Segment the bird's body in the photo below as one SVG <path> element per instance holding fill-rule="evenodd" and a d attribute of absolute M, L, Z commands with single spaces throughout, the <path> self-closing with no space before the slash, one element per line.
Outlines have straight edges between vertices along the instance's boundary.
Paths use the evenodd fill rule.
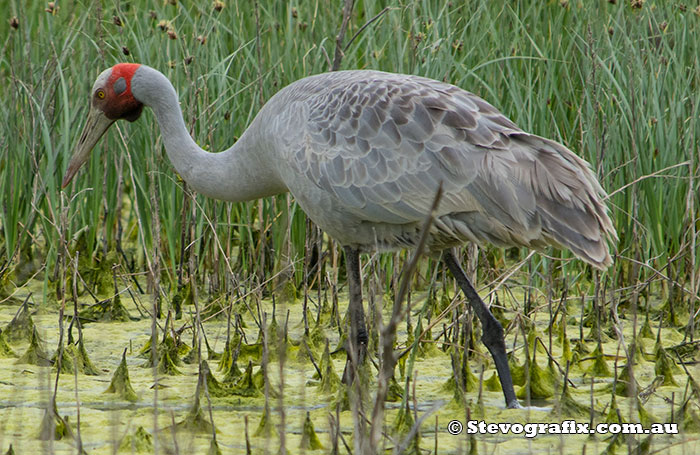
<path fill-rule="evenodd" d="M 95 83 L 91 115 L 63 183 L 69 182 L 103 132 L 118 118 L 137 119 L 142 105 L 150 106 L 157 117 L 168 156 L 178 172 L 196 191 L 221 200 L 244 201 L 289 191 L 315 223 L 354 255 L 361 251 L 410 247 L 417 244 L 421 223 L 425 220 L 439 185 L 444 191 L 428 241 L 428 248 L 435 253 L 468 241 L 540 248 L 548 245 L 563 246 L 599 269 L 611 264 L 607 243 L 616 235 L 603 201 L 604 193 L 588 164 L 561 144 L 524 132 L 485 100 L 458 87 L 422 77 L 372 71 L 347 71 L 321 74 L 299 80 L 279 91 L 265 104 L 245 133 L 230 149 L 216 154 L 200 149 L 187 132 L 175 90 L 165 76 L 150 67 L 122 63 L 104 72 Z M 362 306 L 355 298 L 356 321 L 364 329 Z M 460 274 L 458 263 L 447 261 L 453 273 Z M 120 115 L 113 106 L 124 106 Z"/>
<path fill-rule="evenodd" d="M 417 242 L 419 228 L 430 208 L 437 186 L 442 183 L 443 195 L 428 244 L 436 252 L 468 241 L 540 248 L 548 244 L 564 245 L 598 267 L 610 265 L 606 236 L 614 232 L 601 199 L 603 191 L 586 163 L 560 144 L 524 132 L 484 100 L 455 86 L 420 77 L 372 71 L 347 71 L 307 77 L 280 91 L 261 111 L 259 125 L 273 137 L 272 149 L 281 179 L 313 221 L 342 243 L 365 250 L 411 247 Z"/>

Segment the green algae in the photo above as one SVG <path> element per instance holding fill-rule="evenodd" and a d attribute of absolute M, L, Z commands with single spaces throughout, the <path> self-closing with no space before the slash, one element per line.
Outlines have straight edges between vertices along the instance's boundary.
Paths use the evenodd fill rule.
<path fill-rule="evenodd" d="M 180 355 L 189 353 L 189 347 L 173 338 L 167 331 L 162 340 L 157 346 L 156 350 L 157 358 L 157 369 L 158 373 L 168 375 L 180 375 L 183 373 L 177 368 L 183 364 L 180 359 Z M 154 360 L 151 354 L 151 338 L 147 342 L 138 354 L 147 359 L 141 368 L 153 368 L 154 364 Z"/>
<path fill-rule="evenodd" d="M 469 366 L 469 362 L 468 355 L 464 352 L 467 350 L 461 350 L 461 357 L 455 348 L 450 352 L 453 373 L 443 385 L 441 388 L 444 392 L 455 394 L 455 389 L 459 389 L 464 392 L 468 393 L 475 392 L 478 388 L 479 383 L 478 379 Z M 457 394 L 457 398 L 459 398 L 459 394 Z"/>
<path fill-rule="evenodd" d="M 501 392 L 497 390 L 493 390 L 498 395 L 493 395 L 489 388 L 489 382 L 493 383 L 494 389 L 500 389 L 500 382 L 492 367 L 490 362 L 484 362 L 487 367 L 484 378 L 484 392 L 478 399 L 474 396 L 475 392 L 465 393 L 457 388 L 453 393 L 454 396 L 461 392 L 462 397 L 459 401 L 460 405 L 458 405 L 456 400 L 447 407 L 447 412 L 458 415 L 454 413 L 461 411 L 460 415 L 463 415 L 464 409 L 468 406 L 474 418 L 484 419 L 488 421 L 501 421 L 509 411 L 499 411 L 494 409 L 494 403 L 499 403 L 502 399 Z M 427 392 L 428 397 L 433 396 L 440 397 L 441 386 L 444 384 L 444 379 L 450 378 L 449 367 L 447 370 L 436 368 L 436 365 L 441 365 L 443 369 L 446 361 L 451 360 L 451 356 L 446 355 L 440 351 L 436 351 L 437 358 L 424 358 L 420 360 L 418 371 L 421 377 L 427 373 L 429 376 L 438 375 L 438 380 L 432 379 L 426 383 L 426 381 L 417 381 L 419 389 L 417 394 L 419 406 L 420 406 L 422 399 L 420 398 L 422 394 Z M 175 403 L 175 400 L 178 395 L 182 395 L 183 390 L 188 396 L 192 391 L 187 391 L 186 386 L 191 377 L 191 368 L 185 367 L 181 369 L 184 375 L 178 378 L 169 378 L 165 380 L 166 387 L 161 389 L 159 393 L 159 403 L 164 403 L 166 410 L 170 403 Z M 590 415 L 586 406 L 577 403 L 577 411 L 575 412 L 567 409 L 566 403 L 570 397 L 573 402 L 586 403 L 585 392 L 569 393 L 575 391 L 570 388 L 567 392 L 568 397 L 559 397 L 549 403 L 544 404 L 544 406 L 555 405 L 558 400 L 562 402 L 561 408 L 556 410 L 561 413 L 561 415 L 582 420 L 587 421 Z M 212 401 L 212 406 L 214 410 L 214 418 L 217 423 L 222 423 L 221 417 L 216 416 L 230 415 L 224 411 L 221 411 L 222 408 L 227 408 L 232 405 L 237 407 L 240 403 L 244 406 L 256 406 L 255 401 L 248 401 L 223 395 L 219 397 L 215 391 L 215 387 L 208 383 L 208 387 Z M 303 379 L 303 383 L 312 386 L 311 388 L 306 388 L 304 392 L 306 403 L 314 402 L 315 403 L 324 403 L 328 397 L 335 396 L 331 393 L 318 395 L 320 380 L 316 382 Z M 288 378 L 298 375 L 303 376 L 303 370 L 308 375 L 307 378 L 316 370 L 311 364 L 309 360 L 303 361 L 299 360 L 285 365 L 285 370 L 288 370 Z M 660 392 L 651 399 L 656 403 L 650 407 L 648 405 L 646 410 L 651 416 L 653 420 L 654 414 L 661 415 L 658 411 L 659 407 L 658 403 L 662 396 L 666 397 L 670 392 L 670 388 Z M 303 428 L 303 423 L 305 416 L 306 410 L 302 412 L 291 410 L 288 416 L 293 416 L 296 414 L 301 417 L 297 420 L 293 417 L 287 420 L 288 427 Z M 215 322 L 216 331 L 211 331 L 207 326 L 208 335 L 212 340 L 216 338 L 218 343 L 221 343 L 221 334 L 226 335 L 226 326 L 221 322 Z M 285 403 L 296 403 L 299 391 L 299 388 L 285 386 Z M 270 434 L 273 438 L 253 438 L 252 443 L 253 451 L 261 450 L 260 448 L 264 442 L 260 439 L 269 440 L 275 439 L 277 433 L 274 429 L 274 425 L 271 424 L 271 430 Z M 198 436 L 199 440 L 197 453 L 205 453 L 213 440 L 209 437 L 206 438 Z M 291 438 L 287 438 L 287 447 L 300 447 L 298 445 L 303 436 L 301 432 L 295 432 Z M 253 376 L 257 382 L 256 387 L 261 390 L 264 385 L 262 382 L 263 377 L 261 371 L 255 368 L 256 364 L 255 359 L 253 362 Z M 391 434 L 393 430 L 390 423 L 395 420 L 394 418 L 397 414 L 399 408 L 392 408 L 387 411 L 388 421 L 390 425 L 387 433 Z M 148 341 L 149 339 L 143 331 L 140 335 L 124 337 L 127 341 L 133 338 L 139 345 L 144 346 L 143 341 Z M 441 453 L 445 451 L 449 452 L 453 446 L 451 442 L 444 443 L 445 439 L 439 434 Z M 544 370 L 555 375 L 559 370 L 553 362 L 553 359 L 550 358 Z M 299 333 L 300 330 L 303 330 L 303 324 L 299 323 L 293 324 L 290 319 L 290 326 L 294 328 L 296 332 L 290 331 L 290 339 L 294 339 L 293 333 Z M 341 413 L 341 419 L 344 419 L 343 428 L 353 425 L 349 421 L 352 416 L 348 413 Z M 474 448 L 477 448 L 477 441 L 479 449 L 483 446 L 485 448 L 492 447 L 492 443 L 488 441 L 475 440 Z M 562 361 L 560 345 L 555 345 L 553 353 L 554 359 Z M 139 382 L 145 378 L 152 378 L 152 372 L 141 372 L 138 369 L 136 376 L 140 376 Z M 245 333 L 249 339 L 255 339 L 256 330 L 254 326 L 248 321 L 252 328 Z M 523 358 L 523 351 L 518 351 L 516 347 L 515 353 L 518 355 L 508 357 L 513 357 L 518 362 L 522 362 Z M 318 430 L 320 421 L 318 416 L 314 417 L 315 411 L 312 411 L 311 418 L 313 423 Z M 505 450 L 513 445 L 513 441 L 509 438 L 505 438 L 502 443 Z M 147 390 L 147 387 L 143 387 L 143 397 L 140 396 L 144 403 L 149 402 L 145 395 L 152 393 Z M 88 332 L 88 340 L 92 340 L 91 333 L 96 332 L 100 326 L 94 325 Z M 206 422 L 212 421 L 207 411 L 206 413 L 206 406 L 202 407 L 205 411 L 201 414 Z M 404 441 L 407 435 L 403 435 L 395 439 L 397 446 L 404 442 L 408 442 L 408 440 Z M 228 435 L 226 446 L 220 446 L 224 452 L 230 449 L 231 439 Z M 640 380 L 643 376 L 646 382 L 644 368 L 635 371 L 636 374 L 640 375 Z M 277 389 L 273 386 L 276 373 L 276 369 L 272 368 L 273 375 L 270 390 Z M 40 317 L 34 314 L 34 318 L 43 326 L 45 316 Z M 144 420 L 142 416 L 138 422 L 148 429 L 148 420 Z M 130 326 L 125 326 L 124 330 L 133 330 L 137 325 L 133 322 Z M 613 356 L 603 356 L 604 360 L 610 365 L 612 364 L 611 360 Z M 260 411 L 248 411 L 255 418 L 260 416 Z M 239 435 L 243 433 L 237 425 L 234 420 L 234 424 L 228 423 L 225 425 L 232 425 L 238 429 L 236 431 L 240 430 Z M 178 332 L 173 328 L 168 328 L 166 333 L 171 334 Z M 328 365 L 333 365 L 331 361 L 331 355 L 329 351 L 327 354 Z M 460 355 L 459 362 L 460 369 L 465 365 L 461 358 L 464 355 Z M 425 437 L 425 423 L 422 423 L 420 430 Z M 595 393 L 597 397 L 604 388 L 597 387 Z M 172 449 L 166 445 L 168 445 L 167 441 L 160 447 L 166 450 Z M 234 344 L 230 352 L 234 355 L 238 346 Z M 467 363 L 474 368 L 474 362 L 470 356 Z M 226 373 L 220 374 L 215 374 L 213 379 L 224 377 Z M 120 330 L 118 327 L 107 329 L 116 333 Z M 536 413 L 530 418 L 534 419 L 543 418 Z M 691 412 L 690 417 L 686 417 L 687 421 L 692 423 L 693 416 Z M 243 335 L 237 337 L 243 347 Z M 329 346 L 335 342 L 332 336 L 329 340 Z M 396 385 L 397 390 L 401 390 L 397 383 L 392 378 L 392 382 Z M 610 345 L 604 345 L 605 350 L 608 351 L 611 349 Z M 83 425 L 90 425 L 86 416 Z M 469 444 L 468 441 L 462 450 L 468 450 Z M 570 443 L 566 443 L 565 453 L 569 452 L 568 447 Z M 575 370 L 580 377 L 582 369 Z M 560 390 L 561 384 L 555 386 L 555 390 Z M 270 447 L 270 453 L 274 453 L 276 449 Z M 195 428 L 193 431 L 204 434 L 203 432 Z M 621 404 L 620 404 L 620 409 L 629 409 Z M 168 430 L 161 427 L 163 431 L 169 435 Z M 232 337 L 236 339 L 235 332 L 232 330 Z M 300 337 L 295 339 L 303 339 L 304 335 L 296 335 Z M 334 365 L 333 372 L 337 369 L 339 365 Z M 411 410 L 411 414 L 415 417 L 415 411 Z M 419 407 L 418 414 L 420 416 L 422 412 Z M 183 417 L 181 414 L 177 421 L 180 421 Z M 622 448 L 618 448 L 618 452 L 622 453 Z M 399 347 L 404 343 L 399 340 Z M 194 360 L 197 356 L 190 354 Z M 164 418 L 167 416 L 167 412 L 161 417 Z M 195 352 L 197 350 L 189 350 L 190 353 Z M 618 374 L 622 377 L 622 369 Z M 214 365 L 209 365 L 213 371 Z M 235 414 L 239 414 L 241 411 L 235 411 Z M 227 431 L 222 428 L 219 429 L 223 432 Z M 443 416 L 439 419 L 443 423 Z M 87 344 L 88 347 L 92 347 L 92 344 Z M 262 392 L 259 397 L 253 399 L 258 399 L 262 396 Z M 340 386 L 343 390 L 348 388 Z M 134 409 L 132 406 L 126 409 Z M 175 427 L 178 431 L 181 427 Z M 662 331 L 666 333 L 667 328 Z M 324 338 L 324 349 L 326 343 Z M 399 378 L 398 371 L 396 378 Z M 348 395 L 342 394 L 345 398 Z M 200 400 L 205 396 L 201 395 Z M 483 353 L 488 357 L 488 353 Z M 637 417 L 636 410 L 634 416 Z M 606 439 L 606 444 L 610 441 Z M 274 445 L 274 441 L 269 443 Z M 297 448 L 294 452 L 295 454 L 298 450 Z M 178 352 L 184 352 L 183 349 Z M 131 380 L 135 378 L 132 375 Z M 341 394 L 335 394 L 336 397 Z M 137 386 L 136 382 L 132 383 Z M 138 405 L 140 410 L 141 404 Z M 314 450 L 312 449 L 303 449 L 306 450 Z M 195 338 L 195 334 L 191 334 Z M 678 341 L 674 337 L 674 341 Z M 595 342 L 594 344 L 589 346 L 595 346 Z M 653 371 L 650 367 L 649 371 Z M 79 381 L 83 381 L 82 377 Z M 322 397 L 326 394 L 326 398 Z M 517 420 L 521 420 L 518 416 Z M 540 438 L 544 440 L 548 438 Z M 64 355 L 69 355 L 64 352 Z M 475 389 L 478 390 L 478 385 Z M 429 446 L 433 445 L 430 442 Z M 257 403 L 259 407 L 259 400 Z M 597 422 L 598 417 L 595 418 Z M 347 432 L 345 436 L 347 439 Z M 612 447 L 619 447 L 615 445 Z M 233 380 L 232 383 L 237 381 Z M 201 445 L 205 443 L 207 445 Z M 306 338 L 307 343 L 308 338 Z M 336 364 L 338 363 L 336 359 Z M 401 398 L 397 396 L 396 398 Z M 605 447 L 603 446 L 601 450 Z"/>
<path fill-rule="evenodd" d="M 223 453 L 222 452 L 220 448 L 216 439 L 212 439 L 210 443 L 210 445 L 207 451 L 207 455 L 220 455 Z"/>
<path fill-rule="evenodd" d="M 192 288 L 191 281 L 187 281 L 187 283 L 179 287 L 177 291 L 173 297 L 171 301 L 171 305 L 175 312 L 175 319 L 182 319 L 182 309 L 184 305 L 190 306 L 194 306 L 194 293 L 192 292 Z M 201 315 L 205 317 L 209 315 Z"/>
<path fill-rule="evenodd" d="M 218 370 L 224 372 L 224 376 L 221 383 L 228 385 L 235 384 L 243 374 L 238 366 L 238 357 L 239 357 L 242 339 L 239 337 L 234 340 L 230 340 L 221 356 L 219 357 Z M 237 341 L 237 346 L 234 348 L 231 341 Z"/>
<path fill-rule="evenodd" d="M 32 316 L 29 314 L 27 302 L 23 303 L 12 319 L 2 331 L 4 334 L 6 340 L 10 343 L 21 341 L 30 341 L 36 329 Z"/>
<path fill-rule="evenodd" d="M 60 440 L 64 439 L 75 440 L 75 435 L 67 417 L 63 417 L 59 415 L 55 402 L 52 399 L 51 403 L 51 407 L 45 410 L 40 426 L 37 438 L 43 440 L 47 440 L 51 439 L 56 440 Z"/>
<path fill-rule="evenodd" d="M 323 349 L 327 341 L 323 327 L 317 323 L 314 327 L 302 336 L 302 339 L 295 343 L 299 348 L 296 358 L 297 361 L 304 362 L 309 359 L 309 355 L 308 351 L 311 351 L 311 354 L 317 357 L 319 352 Z M 308 350 L 302 346 L 304 343 Z"/>
<path fill-rule="evenodd" d="M 89 306 L 80 311 L 78 315 L 80 322 L 84 324 L 98 321 L 103 322 L 127 322 L 131 320 L 131 318 L 128 312 L 121 302 L 119 293 L 114 296 L 114 297 L 103 300 L 95 304 Z"/>
<path fill-rule="evenodd" d="M 410 438 L 404 442 L 405 446 L 401 445 L 403 449 L 400 453 L 413 454 L 417 455 L 421 453 L 420 448 L 420 432 L 416 431 L 413 435 L 410 434 L 414 427 L 415 421 L 413 414 L 408 404 L 408 400 L 404 400 L 396 416 L 392 425 L 393 432 L 408 438 Z M 399 438 L 398 441 L 403 441 L 403 438 Z"/>
<path fill-rule="evenodd" d="M 262 392 L 255 382 L 253 372 L 253 365 L 252 361 L 249 361 L 247 366 L 241 377 L 239 379 L 231 388 L 231 394 L 244 397 L 262 397 Z"/>
<path fill-rule="evenodd" d="M 663 377 L 663 385 L 672 386 L 678 386 L 678 384 L 674 378 L 674 368 L 677 369 L 677 367 L 661 344 L 659 343 L 656 349 L 656 359 L 654 367 L 655 375 Z"/>
<path fill-rule="evenodd" d="M 612 397 L 608 407 L 608 411 L 605 418 L 604 422 L 609 424 L 612 423 L 624 423 L 625 421 L 623 418 L 617 403 L 616 394 L 612 394 Z"/>
<path fill-rule="evenodd" d="M 517 359 L 515 355 L 510 355 L 508 358 L 509 368 L 511 372 L 512 381 L 514 386 L 524 386 L 527 380 L 526 368 L 525 364 L 519 364 Z"/>
<path fill-rule="evenodd" d="M 550 415 L 560 419 L 564 417 L 581 419 L 589 417 L 590 413 L 589 407 L 580 403 L 574 399 L 570 391 L 567 383 L 563 388 L 558 400 L 555 401 Z"/>
<path fill-rule="evenodd" d="M 502 391 L 502 387 L 498 375 L 495 370 L 490 377 L 484 382 L 484 386 L 487 391 L 494 392 L 498 392 Z"/>
<path fill-rule="evenodd" d="M 630 373 L 630 365 L 625 365 L 622 369 L 619 375 L 616 380 L 615 393 L 620 396 L 631 397 L 636 396 L 640 389 L 640 387 L 636 379 L 633 379 Z"/>
<path fill-rule="evenodd" d="M 76 367 L 75 363 L 75 359 L 77 356 L 77 350 L 74 345 L 68 344 L 63 347 L 63 351 L 61 355 L 60 372 L 70 374 L 74 373 Z M 57 370 L 59 366 L 59 350 L 56 350 L 51 360 L 51 364 L 53 365 L 53 369 Z"/>
<path fill-rule="evenodd" d="M 403 399 L 404 394 L 404 390 L 399 384 L 394 376 L 392 376 L 389 381 L 387 389 L 387 392 L 385 401 L 390 402 L 397 402 Z"/>
<path fill-rule="evenodd" d="M 6 339 L 5 333 L 2 331 L 0 331 L 0 358 L 14 358 L 18 357 L 9 344 Z"/>
<path fill-rule="evenodd" d="M 79 367 L 79 371 L 86 375 L 91 376 L 96 376 L 100 375 L 100 371 L 95 366 L 92 362 L 88 354 L 83 341 L 83 337 L 81 336 L 78 341 L 77 352 L 75 360 Z"/>
<path fill-rule="evenodd" d="M 224 384 L 218 381 L 211 371 L 208 364 L 206 360 L 202 360 L 200 367 L 200 375 L 203 375 L 206 382 L 208 394 L 212 397 L 217 397 L 215 398 L 230 396 L 232 393 L 231 389 Z"/>
<path fill-rule="evenodd" d="M 303 424 L 302 432 L 302 436 L 300 444 L 300 449 L 307 450 L 317 450 L 325 448 L 321 443 L 315 431 L 313 423 L 310 417 L 310 413 L 306 412 L 306 417 Z"/>
<path fill-rule="evenodd" d="M 526 374 L 526 383 L 517 391 L 516 396 L 520 399 L 545 399 L 550 398 L 554 395 L 555 381 L 554 375 L 546 369 L 540 367 L 536 360 L 536 349 L 533 353 L 533 359 L 529 364 L 529 368 Z"/>
<path fill-rule="evenodd" d="M 208 434 L 212 434 L 212 432 L 216 431 L 212 422 L 206 417 L 205 412 L 202 408 L 199 397 L 200 393 L 196 393 L 193 404 L 184 419 L 176 424 L 176 428 L 179 430 L 183 430 L 194 433 Z"/>
<path fill-rule="evenodd" d="M 649 319 L 649 315 L 648 312 L 647 312 L 643 323 L 637 335 L 640 338 L 654 339 L 655 337 L 652 330 Z"/>
<path fill-rule="evenodd" d="M 318 391 L 323 394 L 330 395 L 337 393 L 337 392 L 341 386 L 341 380 L 334 368 L 331 358 L 328 341 L 326 339 L 324 350 L 319 365 L 319 370 L 321 371 L 322 375 L 318 384 Z"/>
<path fill-rule="evenodd" d="M 660 421 L 657 417 L 652 414 L 646 409 L 641 401 L 637 397 L 636 402 L 636 407 L 638 415 L 639 421 L 645 428 L 649 428 L 653 424 Z"/>
<path fill-rule="evenodd" d="M 265 406 L 263 409 L 260 420 L 256 429 L 253 436 L 260 437 L 268 437 L 272 434 L 274 427 L 272 422 L 270 418 L 270 413 L 269 406 Z"/>
<path fill-rule="evenodd" d="M 31 334 L 30 343 L 23 355 L 16 360 L 15 364 L 27 364 L 39 366 L 49 366 L 53 364 L 41 341 L 36 328 L 34 327 Z"/>
<path fill-rule="evenodd" d="M 593 358 L 593 362 L 587 370 L 586 373 L 593 377 L 611 377 L 612 375 L 610 368 L 605 360 L 603 350 L 602 343 L 599 342 L 594 350 L 591 354 Z"/>
<path fill-rule="evenodd" d="M 152 453 L 154 449 L 153 446 L 153 436 L 140 425 L 133 433 L 125 436 L 121 441 L 118 450 L 119 453 L 140 453 L 138 452 Z"/>
<path fill-rule="evenodd" d="M 242 361 L 253 360 L 258 361 L 262 356 L 262 343 L 258 342 L 251 344 L 245 344 L 237 330 L 227 343 L 219 359 L 218 367 L 218 371 L 223 372 L 228 371 L 232 368 L 236 361 Z"/>
<path fill-rule="evenodd" d="M 117 394 L 121 399 L 132 402 L 136 402 L 138 398 L 131 385 L 126 358 L 126 349 L 124 349 L 120 363 L 113 375 L 109 386 L 104 393 L 110 393 Z"/>

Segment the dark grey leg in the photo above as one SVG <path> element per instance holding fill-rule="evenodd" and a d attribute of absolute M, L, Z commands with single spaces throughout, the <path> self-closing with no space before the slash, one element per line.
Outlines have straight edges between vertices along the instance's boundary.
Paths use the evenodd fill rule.
<path fill-rule="evenodd" d="M 365 318 L 362 299 L 362 292 L 360 271 L 359 250 L 348 246 L 345 246 L 344 251 L 346 261 L 347 277 L 349 289 L 349 301 L 350 335 L 348 345 L 348 355 L 345 370 L 343 374 L 342 383 L 351 384 L 359 365 L 363 362 L 366 354 L 368 339 L 365 323 Z"/>
<path fill-rule="evenodd" d="M 503 328 L 490 311 L 473 287 L 451 249 L 443 251 L 443 259 L 455 278 L 481 323 L 483 332 L 482 341 L 493 357 L 499 377 L 505 398 L 507 408 L 516 408 L 520 407 L 514 391 L 511 375 L 507 360 Z"/>

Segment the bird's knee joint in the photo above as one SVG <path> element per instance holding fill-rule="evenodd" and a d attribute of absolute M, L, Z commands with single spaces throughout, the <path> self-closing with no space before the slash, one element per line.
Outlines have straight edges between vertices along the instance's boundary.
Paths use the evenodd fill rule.
<path fill-rule="evenodd" d="M 357 340 L 359 345 L 367 345 L 368 343 L 368 334 L 366 330 L 361 328 L 358 332 L 357 336 Z"/>
<path fill-rule="evenodd" d="M 483 328 L 482 341 L 487 347 L 501 347 L 505 348 L 504 331 L 502 326 L 499 321 L 493 318 L 487 321 Z"/>

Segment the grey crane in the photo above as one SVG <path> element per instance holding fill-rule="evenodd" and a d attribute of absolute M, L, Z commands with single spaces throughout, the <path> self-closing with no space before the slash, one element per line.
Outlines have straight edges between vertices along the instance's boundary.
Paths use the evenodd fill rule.
<path fill-rule="evenodd" d="M 422 77 L 363 70 L 326 73 L 300 79 L 275 94 L 263 107 L 240 139 L 230 149 L 214 154 L 201 149 L 187 132 L 175 89 L 162 73 L 145 65 L 120 63 L 100 74 L 92 89 L 89 115 L 63 180 L 63 188 L 70 182 L 104 132 L 118 119 L 137 120 L 144 105 L 153 108 L 169 159 L 182 178 L 200 194 L 227 201 L 247 201 L 289 191 L 312 221 L 343 246 L 348 274 L 350 329 L 349 365 L 363 360 L 368 339 L 362 300 L 359 253 L 364 251 L 395 249 L 415 246 L 437 189 L 442 184 L 443 195 L 426 246 L 432 254 L 441 255 L 483 326 L 483 341 L 495 361 L 507 407 L 518 407 L 506 356 L 503 328 L 480 298 L 461 267 L 451 248 L 469 242 L 538 248 L 550 245 L 567 248 L 597 269 L 607 268 L 612 262 L 607 245 L 617 238 L 604 201 L 605 193 L 587 163 L 559 143 L 523 131 L 485 100 L 456 86 Z"/>

